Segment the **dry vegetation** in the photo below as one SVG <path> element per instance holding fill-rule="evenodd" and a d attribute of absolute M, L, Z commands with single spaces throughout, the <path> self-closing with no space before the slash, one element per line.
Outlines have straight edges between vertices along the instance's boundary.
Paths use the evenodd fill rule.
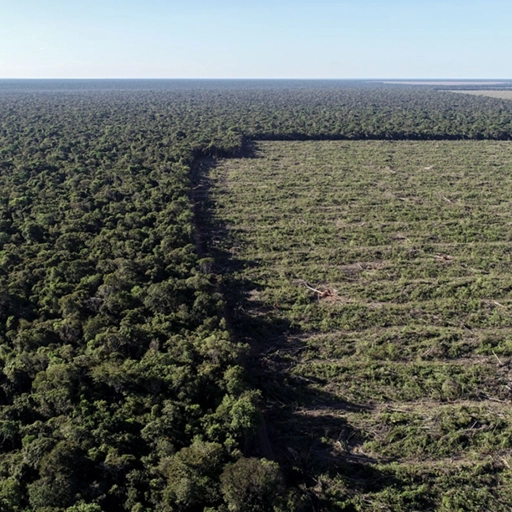
<path fill-rule="evenodd" d="M 255 371 L 264 394 L 269 435 L 276 456 L 322 510 L 506 510 L 512 487 L 510 450 L 512 446 L 512 297 L 511 247 L 512 157 L 510 142 L 403 142 L 363 141 L 355 142 L 258 142 L 255 158 L 225 160 L 210 173 L 217 236 L 212 243 L 226 268 L 226 292 L 232 296 L 231 324 L 237 336 L 254 347 Z"/>

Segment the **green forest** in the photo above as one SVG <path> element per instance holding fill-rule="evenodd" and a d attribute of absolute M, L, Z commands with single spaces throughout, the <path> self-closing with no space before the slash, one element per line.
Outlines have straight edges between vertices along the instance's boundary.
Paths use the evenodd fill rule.
<path fill-rule="evenodd" d="M 406 401 L 427 396 L 438 403 L 478 398 L 467 391 L 470 386 L 506 404 L 510 399 L 484 364 L 466 368 L 457 362 L 400 365 L 398 352 L 429 351 L 432 338 L 445 347 L 442 357 L 483 356 L 505 363 L 511 348 L 497 328 L 509 329 L 508 297 L 511 287 L 508 217 L 512 102 L 504 99 L 458 94 L 431 86 L 387 85 L 374 82 L 304 81 L 0 81 L 0 510 L 10 512 L 287 511 L 465 509 L 457 489 L 471 478 L 433 465 L 430 473 L 403 466 L 393 468 L 393 460 L 406 450 L 418 450 L 424 411 L 406 407 L 357 418 L 360 437 L 387 460 L 386 465 L 330 454 L 323 462 L 302 454 L 304 433 L 294 433 L 285 411 L 314 403 L 332 392 L 323 385 L 331 379 L 337 393 L 345 387 L 354 403 Z M 283 195 L 255 186 L 266 174 L 253 174 L 230 204 L 229 178 L 215 177 L 219 163 L 283 158 L 261 154 L 261 145 L 292 143 L 428 143 L 429 159 L 440 153 L 431 144 L 502 144 L 477 166 L 466 187 L 450 189 L 459 179 L 448 162 L 462 158 L 470 168 L 481 153 L 480 146 L 460 146 L 439 164 L 420 161 L 431 179 L 415 183 L 400 146 L 362 154 L 345 145 L 303 170 L 294 167 L 308 158 L 298 148 L 286 164 L 292 183 L 276 185 Z M 476 444 L 449 435 L 489 424 L 484 402 L 479 414 L 474 403 L 438 418 L 443 434 L 422 440 L 424 450 L 436 442 L 446 459 L 462 445 L 491 458 L 468 460 L 476 486 L 468 510 L 506 510 L 505 491 L 492 495 L 490 487 L 510 488 L 509 463 L 497 449 L 510 449 L 510 424 L 503 414 L 496 426 L 477 431 L 486 439 Z M 354 281 L 346 290 L 348 303 L 327 312 L 317 296 L 334 292 L 312 270 L 316 263 L 348 265 L 371 260 L 362 253 L 374 245 L 372 258 L 402 263 L 403 271 L 393 267 L 385 280 Z M 305 205 L 292 203 L 298 183 L 315 196 L 317 209 L 352 204 L 339 214 L 354 222 L 335 243 L 321 218 L 306 218 L 302 228 L 274 229 L 281 213 L 272 211 L 275 204 L 292 205 L 286 216 L 301 215 Z M 293 358 L 294 376 L 269 353 L 279 348 L 284 335 L 328 337 L 310 362 Z M 421 247 L 423 267 L 402 247 L 389 246 L 388 222 L 401 222 L 400 237 L 422 243 L 470 243 L 472 251 L 456 256 L 456 248 Z M 243 296 L 245 281 L 271 282 L 253 269 L 277 268 L 277 260 L 294 275 L 280 271 L 284 285 L 268 284 L 257 309 Z M 333 181 L 314 183 L 325 159 L 339 170 L 364 168 L 332 177 L 347 185 L 347 195 L 323 200 Z M 299 233 L 332 255 L 318 257 L 309 245 L 310 259 L 280 261 Z M 364 174 L 367 164 L 406 173 L 390 178 L 387 200 L 370 201 L 368 193 L 388 178 Z M 433 195 L 435 180 L 443 181 L 434 210 L 415 199 L 414 190 Z M 309 416 L 309 434 L 328 447 L 330 435 Z M 369 358 L 354 359 L 348 346 L 360 335 Z M 479 330 L 477 349 L 467 349 L 461 332 Z M 444 258 L 467 259 L 441 274 L 436 264 Z M 429 301 L 412 314 L 394 304 L 421 300 Z M 268 226 L 248 239 L 236 225 Z M 392 327 L 409 325 L 410 334 L 403 346 Z M 375 310 L 356 302 L 363 299 L 392 304 Z M 389 425 L 385 435 L 364 437 L 378 425 Z M 445 317 L 437 321 L 436 300 L 442 300 Z M 331 330 L 345 330 L 345 337 L 329 337 Z M 413 201 L 418 208 L 400 209 Z M 467 268 L 481 270 L 477 278 Z"/>

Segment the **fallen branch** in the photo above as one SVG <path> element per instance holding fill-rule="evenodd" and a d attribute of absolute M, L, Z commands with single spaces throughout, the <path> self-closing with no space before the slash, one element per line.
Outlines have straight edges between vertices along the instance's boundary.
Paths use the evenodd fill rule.
<path fill-rule="evenodd" d="M 312 287 L 306 282 L 302 280 L 301 282 L 305 287 L 318 294 L 321 295 L 324 293 L 323 291 L 316 289 Z"/>
<path fill-rule="evenodd" d="M 499 358 L 494 351 L 494 349 L 492 352 L 495 357 L 500 365 L 501 366 L 503 366 L 503 363 Z"/>
<path fill-rule="evenodd" d="M 307 288 L 312 291 L 318 295 L 318 298 L 322 298 L 333 297 L 337 295 L 337 291 L 329 289 L 324 290 L 320 290 L 313 287 L 309 285 L 306 281 L 302 280 L 298 281 Z"/>

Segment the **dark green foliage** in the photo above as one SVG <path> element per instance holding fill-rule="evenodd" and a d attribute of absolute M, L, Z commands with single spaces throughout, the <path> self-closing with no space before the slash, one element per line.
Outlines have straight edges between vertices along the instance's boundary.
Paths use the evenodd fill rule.
<path fill-rule="evenodd" d="M 223 305 L 216 278 L 198 258 L 189 197 L 189 159 L 193 156 L 190 145 L 179 146 L 171 137 L 172 127 L 157 126 L 145 108 L 168 116 L 174 102 L 148 95 L 109 97 L 101 94 L 61 97 L 57 95 L 3 95 L 4 107 L 1 120 L 0 146 L 6 148 L 0 181 L 4 196 L 0 201 L 1 248 L 0 253 L 0 396 L 3 406 L 0 415 L 0 460 L 1 502 L 6 510 L 144 510 L 162 506 L 189 508 L 200 493 L 203 505 L 222 503 L 218 484 L 223 466 L 238 454 L 238 445 L 251 435 L 258 421 L 254 403 L 258 394 L 247 391 L 237 370 L 241 351 L 224 328 Z M 209 495 L 200 482 L 204 474 L 199 465 L 190 471 L 190 496 L 168 486 L 170 468 L 198 446 L 215 447 L 218 460 L 208 473 L 214 490 Z"/>
<path fill-rule="evenodd" d="M 200 510 L 209 504 L 220 502 L 219 476 L 225 462 L 225 454 L 221 445 L 214 443 L 205 443 L 196 441 L 189 447 L 184 448 L 174 455 L 168 462 L 164 462 L 166 467 L 165 472 L 168 482 L 164 492 L 164 501 L 171 505 L 175 504 L 178 510 Z"/>
<path fill-rule="evenodd" d="M 280 499 L 283 492 L 283 482 L 279 467 L 276 463 L 265 459 L 247 458 L 242 458 L 226 467 L 221 477 L 221 490 L 230 511 L 239 512 L 262 512 L 278 510 Z"/>

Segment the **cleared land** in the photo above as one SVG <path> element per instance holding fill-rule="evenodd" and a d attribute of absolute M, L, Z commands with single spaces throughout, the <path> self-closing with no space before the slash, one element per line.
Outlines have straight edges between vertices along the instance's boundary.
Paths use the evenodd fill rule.
<path fill-rule="evenodd" d="M 475 81 L 439 80 L 410 80 L 402 81 L 390 80 L 382 81 L 382 83 L 390 84 L 407 85 L 420 85 L 445 86 L 454 85 L 452 86 L 467 85 L 480 86 L 501 85 L 509 82 L 503 81 Z"/>
<path fill-rule="evenodd" d="M 466 94 L 480 96 L 484 96 L 503 99 L 512 99 L 512 90 L 457 90 L 453 90 L 449 92 L 452 92 Z"/>
<path fill-rule="evenodd" d="M 211 244 L 226 270 L 225 291 L 231 298 L 231 325 L 237 336 L 252 346 L 267 409 L 265 414 L 274 454 L 327 510 L 337 510 L 349 504 L 360 510 L 507 510 L 512 492 L 512 392 L 512 145 L 508 142 L 398 142 L 364 141 L 356 142 L 258 142 L 254 158 L 223 160 L 210 174 L 215 229 Z"/>

